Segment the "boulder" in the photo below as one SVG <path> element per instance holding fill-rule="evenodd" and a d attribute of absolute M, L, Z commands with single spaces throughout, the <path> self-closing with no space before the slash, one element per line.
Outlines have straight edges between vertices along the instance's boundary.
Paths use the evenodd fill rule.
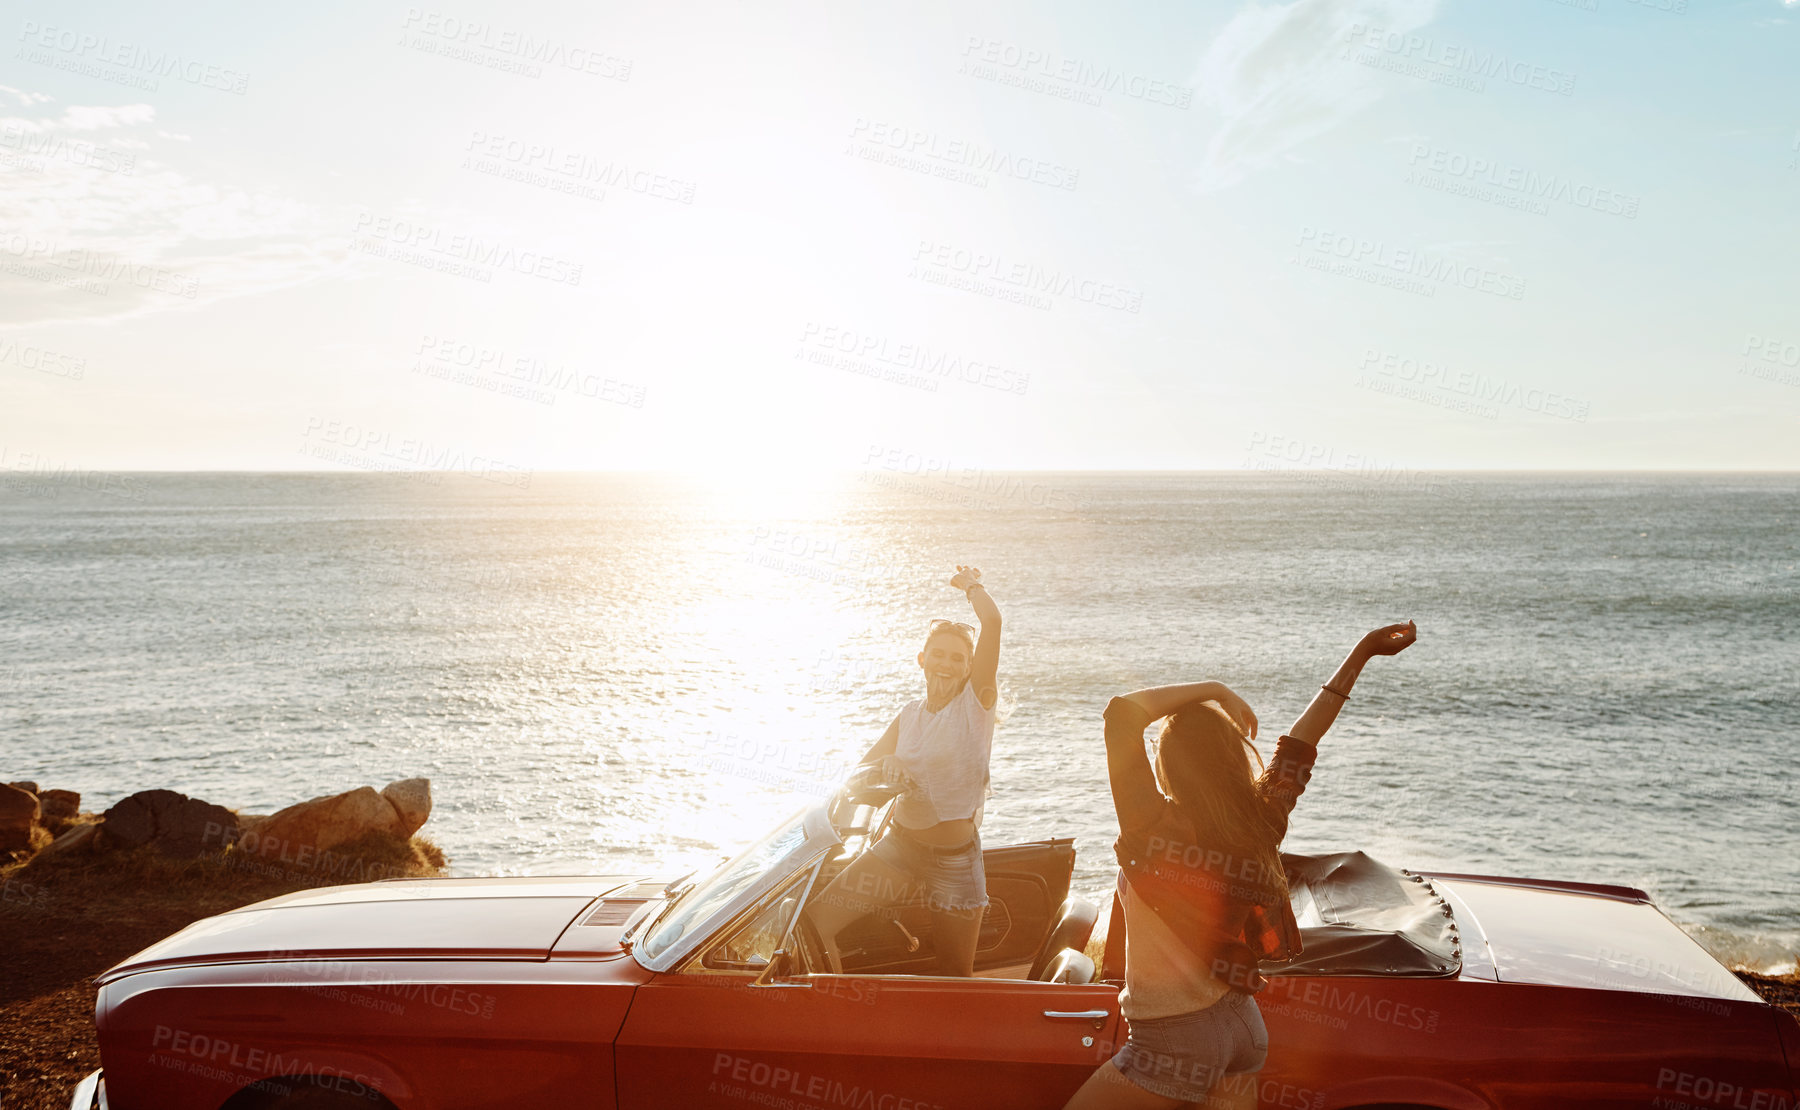
<path fill-rule="evenodd" d="M 18 851 L 29 847 L 33 825 L 37 822 L 40 812 L 40 804 L 34 792 L 25 790 L 13 785 L 0 786 L 0 852 Z"/>
<path fill-rule="evenodd" d="M 72 791 L 53 789 L 40 793 L 39 800 L 41 809 L 40 821 L 47 826 L 56 821 L 72 820 L 79 815 L 80 793 Z"/>
<path fill-rule="evenodd" d="M 255 831 L 255 845 L 245 841 L 244 849 L 258 855 L 277 854 L 289 859 L 299 849 L 309 846 L 319 851 L 327 851 L 373 832 L 401 835 L 402 821 L 393 804 L 371 787 L 365 786 L 340 794 L 315 798 L 280 810 L 260 823 Z"/>
<path fill-rule="evenodd" d="M 236 839 L 239 829 L 238 817 L 229 810 L 170 790 L 159 789 L 138 792 L 123 799 L 105 812 L 103 820 L 107 841 L 130 846 L 153 845 L 159 854 L 175 858 L 190 858 L 221 850 Z"/>
<path fill-rule="evenodd" d="M 19 781 L 6 784 L 15 789 L 21 790 L 35 795 L 39 793 L 39 788 L 37 782 L 27 781 Z"/>
<path fill-rule="evenodd" d="M 395 809 L 400 819 L 400 837 L 411 837 L 426 821 L 433 805 L 429 778 L 410 778 L 390 783 L 382 789 L 381 794 Z"/>
<path fill-rule="evenodd" d="M 65 832 L 39 851 L 38 856 L 43 857 L 62 853 L 77 849 L 91 850 L 100 826 L 90 823 L 75 826 Z"/>

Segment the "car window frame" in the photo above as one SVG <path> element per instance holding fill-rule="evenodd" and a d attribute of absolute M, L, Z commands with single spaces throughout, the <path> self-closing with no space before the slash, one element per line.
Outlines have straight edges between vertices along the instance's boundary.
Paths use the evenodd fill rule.
<path fill-rule="evenodd" d="M 747 929 L 764 913 L 797 888 L 812 886 L 805 871 L 821 866 L 831 849 L 827 845 L 821 852 L 790 873 L 788 880 L 767 891 L 762 899 L 745 907 L 735 916 L 721 925 L 707 943 L 696 948 L 688 960 L 676 967 L 673 973 L 683 975 L 722 976 L 757 975 L 766 969 L 749 967 L 717 967 L 706 963 L 711 952 L 731 939 L 741 930 Z M 901 980 L 917 983 L 943 982 L 950 983 L 980 982 L 1011 985 L 1025 984 L 1070 989 L 1101 985 L 1113 985 L 1115 990 L 1121 989 L 1123 984 L 1108 984 L 1098 978 L 1087 984 L 1060 983 L 1037 979 L 982 975 L 962 976 L 893 972 L 813 970 L 810 966 L 805 970 L 795 972 L 784 980 L 789 986 L 835 979 L 851 980 Z M 790 920 L 783 934 L 791 938 L 798 925 Z M 804 914 L 806 906 L 804 901 L 797 909 L 797 914 Z"/>
<path fill-rule="evenodd" d="M 802 866 L 795 868 L 786 881 L 774 887 L 758 902 L 745 908 L 740 915 L 719 928 L 711 943 L 701 946 L 682 969 L 682 973 L 715 974 L 757 974 L 767 967 L 739 966 L 727 967 L 715 966 L 707 962 L 713 952 L 753 925 L 760 917 L 774 908 L 787 896 L 812 885 L 809 876 L 823 863 L 823 857 L 831 851 L 827 847 Z M 791 919 L 783 925 L 782 937 L 789 937 L 797 926 L 795 921 Z M 805 912 L 805 904 L 796 905 L 796 917 Z"/>
<path fill-rule="evenodd" d="M 803 830 L 802 841 L 773 864 L 763 876 L 705 918 L 699 921 L 678 941 L 654 956 L 644 953 L 640 946 L 634 946 L 632 956 L 640 965 L 653 972 L 665 973 L 687 965 L 722 940 L 725 932 L 739 923 L 746 912 L 766 902 L 772 893 L 786 888 L 790 879 L 815 862 L 822 853 L 842 846 L 843 842 L 831 826 L 825 805 L 815 805 L 799 815 Z M 724 974 L 708 970 L 707 974 Z"/>
<path fill-rule="evenodd" d="M 705 956 L 739 929 L 748 928 L 754 919 L 805 878 L 804 872 L 821 864 L 825 854 L 844 849 L 849 843 L 832 822 L 836 799 L 807 808 L 802 815 L 805 838 L 759 881 L 690 932 L 687 940 L 650 959 L 633 950 L 632 954 L 647 970 L 668 974 L 716 976 L 755 975 L 749 968 L 713 968 L 705 965 Z M 1057 983 L 1025 978 L 1007 978 L 976 975 L 971 977 L 873 972 L 841 973 L 808 969 L 793 976 L 793 982 L 829 978 L 890 979 L 924 983 L 934 981 L 961 983 L 1030 984 L 1067 989 L 1094 985 Z M 872 808 L 872 827 L 853 828 L 851 840 L 874 835 L 885 825 L 879 805 Z M 805 913 L 804 902 L 797 911 Z"/>

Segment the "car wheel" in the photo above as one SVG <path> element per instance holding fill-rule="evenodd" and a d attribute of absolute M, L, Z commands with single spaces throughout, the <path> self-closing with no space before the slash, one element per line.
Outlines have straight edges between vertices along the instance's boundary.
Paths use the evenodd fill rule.
<path fill-rule="evenodd" d="M 391 1103 L 377 1093 L 358 1096 L 338 1091 L 315 1087 L 301 1089 L 273 1105 L 272 1110 L 351 1110 L 356 1107 L 362 1110 L 393 1110 Z"/>

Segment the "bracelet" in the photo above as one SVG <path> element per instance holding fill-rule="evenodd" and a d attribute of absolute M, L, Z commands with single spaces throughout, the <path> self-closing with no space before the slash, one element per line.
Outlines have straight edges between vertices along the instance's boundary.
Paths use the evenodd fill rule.
<path fill-rule="evenodd" d="M 971 591 L 976 588 L 985 588 L 984 584 L 978 581 L 965 588 L 965 596 Z"/>
<path fill-rule="evenodd" d="M 1323 691 L 1333 694 L 1346 701 L 1349 699 L 1349 695 L 1334 688 L 1328 685 L 1323 685 L 1319 688 Z"/>

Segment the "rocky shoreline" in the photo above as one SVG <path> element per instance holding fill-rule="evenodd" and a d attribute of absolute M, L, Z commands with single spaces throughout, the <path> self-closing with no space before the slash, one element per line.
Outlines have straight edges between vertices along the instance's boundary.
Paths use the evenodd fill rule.
<path fill-rule="evenodd" d="M 379 792 L 368 786 L 299 802 L 268 815 L 246 814 L 163 788 L 130 794 L 99 815 L 80 812 L 80 793 L 61 789 L 40 790 L 36 782 L 20 781 L 0 786 L 0 863 L 73 852 L 84 853 L 150 847 L 166 858 L 192 859 L 214 854 L 277 858 L 281 862 L 318 871 L 320 860 L 344 845 L 375 834 L 404 840 L 414 835 L 429 817 L 432 801 L 429 779 L 413 778 L 391 782 Z"/>
<path fill-rule="evenodd" d="M 0 1105 L 63 1110 L 78 1079 L 101 1065 L 93 1027 L 94 977 L 112 965 L 198 919 L 296 890 L 380 879 L 442 875 L 447 860 L 438 848 L 419 834 L 431 811 L 430 782 L 419 778 L 308 799 L 267 815 L 247 814 L 168 790 L 147 790 L 128 796 L 101 813 L 80 811 L 80 794 L 19 781 L 0 787 L 0 1034 Z"/>

